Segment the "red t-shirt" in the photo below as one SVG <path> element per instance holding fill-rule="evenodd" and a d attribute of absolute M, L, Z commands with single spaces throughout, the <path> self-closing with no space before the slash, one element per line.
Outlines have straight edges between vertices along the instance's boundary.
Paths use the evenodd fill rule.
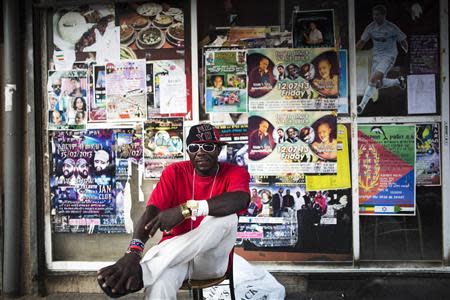
<path fill-rule="evenodd" d="M 225 192 L 230 192 L 241 191 L 249 193 L 249 184 L 250 176 L 246 169 L 242 167 L 228 163 L 220 163 L 220 167 L 213 187 L 214 175 L 203 177 L 195 173 L 195 185 L 194 189 L 195 193 L 193 196 L 193 183 L 194 167 L 190 161 L 184 161 L 171 164 L 163 171 L 159 182 L 153 191 L 147 203 L 147 206 L 152 205 L 157 207 L 162 211 L 174 207 L 192 199 L 197 200 L 207 200 L 213 197 L 220 195 Z M 191 220 L 189 218 L 175 227 L 168 233 L 164 233 L 160 242 L 170 238 L 187 232 L 191 230 Z M 204 217 L 197 217 L 196 221 L 192 221 L 192 229 L 198 227 Z"/>

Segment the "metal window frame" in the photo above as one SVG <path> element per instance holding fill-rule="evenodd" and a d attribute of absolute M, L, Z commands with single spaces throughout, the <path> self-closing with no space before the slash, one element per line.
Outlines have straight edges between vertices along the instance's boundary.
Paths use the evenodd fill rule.
<path fill-rule="evenodd" d="M 348 0 L 349 42 L 349 54 L 350 116 L 339 117 L 339 122 L 351 124 L 351 160 L 352 182 L 352 224 L 353 258 L 352 263 L 310 263 L 302 265 L 296 263 L 254 262 L 272 272 L 293 272 L 301 274 L 318 273 L 384 273 L 388 272 L 405 273 L 450 273 L 450 202 L 450 150 L 448 133 L 449 129 L 449 79 L 448 4 L 447 0 L 440 0 L 440 60 L 441 66 L 441 116 L 376 117 L 357 117 L 356 106 L 357 102 L 356 91 L 356 65 L 355 12 L 355 0 Z M 442 240 L 443 246 L 442 263 L 423 261 L 389 261 L 387 267 L 379 260 L 361 267 L 360 256 L 360 227 L 358 195 L 358 166 L 357 127 L 359 123 L 407 123 L 440 122 L 442 131 L 441 142 L 442 169 L 441 173 L 442 187 L 442 216 L 443 220 L 442 231 Z M 53 261 L 52 252 L 52 239 L 49 204 L 49 199 L 45 198 L 45 243 L 47 268 L 51 271 L 94 271 L 114 262 L 106 261 Z M 187 126 L 199 122 L 198 57 L 197 18 L 198 0 L 191 0 L 190 6 L 192 46 L 191 51 L 193 117 L 192 121 L 186 122 Z M 46 54 L 44 50 L 41 60 L 45 67 L 41 67 L 45 80 Z M 40 32 L 42 36 L 46 36 L 46 29 L 44 25 Z M 47 145 L 43 145 L 43 154 L 49 153 Z M 48 195 L 48 188 L 44 186 L 44 195 Z M 48 179 L 44 179 L 44 184 L 48 184 Z M 49 167 L 44 163 L 43 170 Z M 46 86 L 42 82 L 43 90 Z"/>

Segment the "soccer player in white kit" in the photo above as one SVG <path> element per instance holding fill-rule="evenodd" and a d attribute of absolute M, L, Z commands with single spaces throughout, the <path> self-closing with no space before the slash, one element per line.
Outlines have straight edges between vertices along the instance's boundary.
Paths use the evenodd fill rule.
<path fill-rule="evenodd" d="M 357 108 L 358 114 L 362 113 L 370 99 L 376 102 L 376 97 L 377 89 L 397 86 L 403 89 L 406 87 L 406 79 L 402 76 L 394 79 L 384 78 L 394 64 L 398 53 L 397 46 L 397 41 L 406 54 L 408 50 L 408 45 L 405 34 L 394 24 L 386 19 L 386 7 L 382 5 L 375 5 L 372 10 L 373 20 L 365 29 L 356 45 L 356 50 L 361 50 L 368 41 L 372 38 L 373 46 L 373 53 L 371 73 L 368 85 L 364 93 L 362 100 Z"/>

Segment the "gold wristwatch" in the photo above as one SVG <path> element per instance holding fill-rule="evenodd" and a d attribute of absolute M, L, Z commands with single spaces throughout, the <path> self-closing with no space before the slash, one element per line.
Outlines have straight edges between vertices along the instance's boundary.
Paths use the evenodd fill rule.
<path fill-rule="evenodd" d="M 186 219 L 191 218 L 191 211 L 186 204 L 187 203 L 184 203 L 180 205 L 181 209 L 182 217 L 183 215 L 184 219 Z"/>

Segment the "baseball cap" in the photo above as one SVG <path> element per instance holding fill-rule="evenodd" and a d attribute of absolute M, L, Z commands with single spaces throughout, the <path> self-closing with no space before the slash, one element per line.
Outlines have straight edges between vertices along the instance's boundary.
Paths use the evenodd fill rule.
<path fill-rule="evenodd" d="M 194 143 L 213 143 L 217 144 L 222 145 L 226 144 L 226 142 L 220 141 L 220 137 L 219 130 L 211 124 L 206 123 L 202 124 L 191 126 L 188 136 L 186 140 L 186 145 Z"/>

